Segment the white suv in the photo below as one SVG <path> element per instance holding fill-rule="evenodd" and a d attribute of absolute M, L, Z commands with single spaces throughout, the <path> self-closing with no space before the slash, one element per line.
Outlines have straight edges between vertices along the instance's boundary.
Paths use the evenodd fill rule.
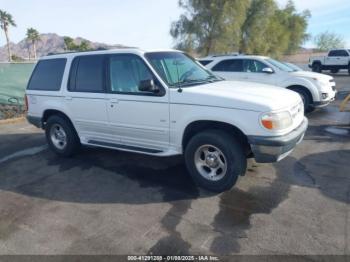
<path fill-rule="evenodd" d="M 254 82 L 274 85 L 292 90 L 298 92 L 301 96 L 303 100 L 306 113 L 316 107 L 322 107 L 327 105 L 335 99 L 336 91 L 334 78 L 330 76 L 322 74 L 305 71 L 301 71 L 291 67 L 286 64 L 270 58 L 261 56 L 252 56 L 239 55 L 235 56 L 215 56 L 199 59 L 199 61 L 216 75 L 220 76 L 228 80 L 234 80 Z"/>
<path fill-rule="evenodd" d="M 231 188 L 239 176 L 245 174 L 247 157 L 255 157 L 257 162 L 275 162 L 288 155 L 302 139 L 306 130 L 308 121 L 304 116 L 302 100 L 296 93 L 275 87 L 253 83 L 223 81 L 212 74 L 184 53 L 172 50 L 147 52 L 136 49 L 126 49 L 54 55 L 41 58 L 34 69 L 26 91 L 28 110 L 27 118 L 30 123 L 45 130 L 48 143 L 51 149 L 60 155 L 68 156 L 76 152 L 80 145 L 96 146 L 159 156 L 170 156 L 184 154 L 185 161 L 190 174 L 199 185 L 207 189 L 220 192 Z"/>

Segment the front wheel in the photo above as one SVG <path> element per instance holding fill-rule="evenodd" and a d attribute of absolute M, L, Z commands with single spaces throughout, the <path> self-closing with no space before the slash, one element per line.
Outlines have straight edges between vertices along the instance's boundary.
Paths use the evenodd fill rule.
<path fill-rule="evenodd" d="M 236 183 L 239 176 L 244 175 L 246 169 L 247 161 L 242 146 L 236 141 L 232 135 L 228 135 L 226 132 L 219 130 L 208 130 L 195 135 L 189 142 L 185 150 L 185 160 L 188 171 L 197 185 L 210 191 L 221 192 L 231 189 Z"/>
<path fill-rule="evenodd" d="M 313 112 L 314 108 L 311 104 L 311 98 L 309 94 L 305 91 L 302 89 L 294 89 L 293 91 L 297 92 L 300 96 L 302 100 L 304 105 L 304 109 L 305 113 Z"/>
<path fill-rule="evenodd" d="M 322 68 L 320 63 L 314 63 L 312 66 L 312 71 L 314 72 L 321 73 L 322 72 Z"/>

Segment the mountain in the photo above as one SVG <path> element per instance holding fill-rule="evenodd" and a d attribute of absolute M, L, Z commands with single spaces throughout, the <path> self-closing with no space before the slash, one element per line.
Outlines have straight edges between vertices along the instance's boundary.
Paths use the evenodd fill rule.
<path fill-rule="evenodd" d="M 64 37 L 53 33 L 46 34 L 41 34 L 40 39 L 37 43 L 37 55 L 38 57 L 46 55 L 50 53 L 56 53 L 65 51 Z M 25 38 L 16 44 L 11 42 L 10 44 L 12 52 L 12 54 L 24 59 L 28 59 L 28 50 L 31 46 Z M 73 39 L 76 44 L 80 44 L 84 40 L 88 42 L 91 48 L 96 49 L 104 49 L 123 48 L 127 48 L 127 46 L 120 45 L 118 44 L 114 45 L 110 45 L 102 43 L 89 41 L 89 40 L 79 37 Z M 4 46 L 0 47 L 0 61 L 7 61 L 8 57 L 7 56 L 7 48 L 5 44 Z"/>

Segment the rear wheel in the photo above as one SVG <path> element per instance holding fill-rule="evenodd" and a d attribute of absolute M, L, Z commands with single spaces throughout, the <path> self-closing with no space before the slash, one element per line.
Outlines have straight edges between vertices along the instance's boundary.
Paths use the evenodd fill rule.
<path fill-rule="evenodd" d="M 314 72 L 321 73 L 322 72 L 322 68 L 320 63 L 314 63 L 312 66 L 312 71 Z"/>
<path fill-rule="evenodd" d="M 350 76 L 350 63 L 348 66 L 348 73 Z"/>
<path fill-rule="evenodd" d="M 239 176 L 244 174 L 246 170 L 247 161 L 242 147 L 232 136 L 221 130 L 208 130 L 195 135 L 189 142 L 185 150 L 185 161 L 189 172 L 195 182 L 201 187 L 214 192 L 222 192 L 231 189 L 235 184 Z"/>
<path fill-rule="evenodd" d="M 48 120 L 45 128 L 46 138 L 48 142 L 49 146 L 53 151 L 59 155 L 64 156 L 70 156 L 76 152 L 80 145 L 80 141 L 78 136 L 74 128 L 70 122 L 61 116 L 55 115 L 56 116 L 51 116 Z"/>

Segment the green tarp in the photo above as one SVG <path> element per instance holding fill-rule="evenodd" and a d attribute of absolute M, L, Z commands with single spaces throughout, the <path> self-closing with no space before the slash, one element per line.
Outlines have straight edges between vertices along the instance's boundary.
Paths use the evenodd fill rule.
<path fill-rule="evenodd" d="M 34 63 L 0 63 L 0 104 L 6 104 L 17 103 L 23 104 L 23 100 L 24 94 L 25 89 L 30 76 L 35 65 Z"/>

